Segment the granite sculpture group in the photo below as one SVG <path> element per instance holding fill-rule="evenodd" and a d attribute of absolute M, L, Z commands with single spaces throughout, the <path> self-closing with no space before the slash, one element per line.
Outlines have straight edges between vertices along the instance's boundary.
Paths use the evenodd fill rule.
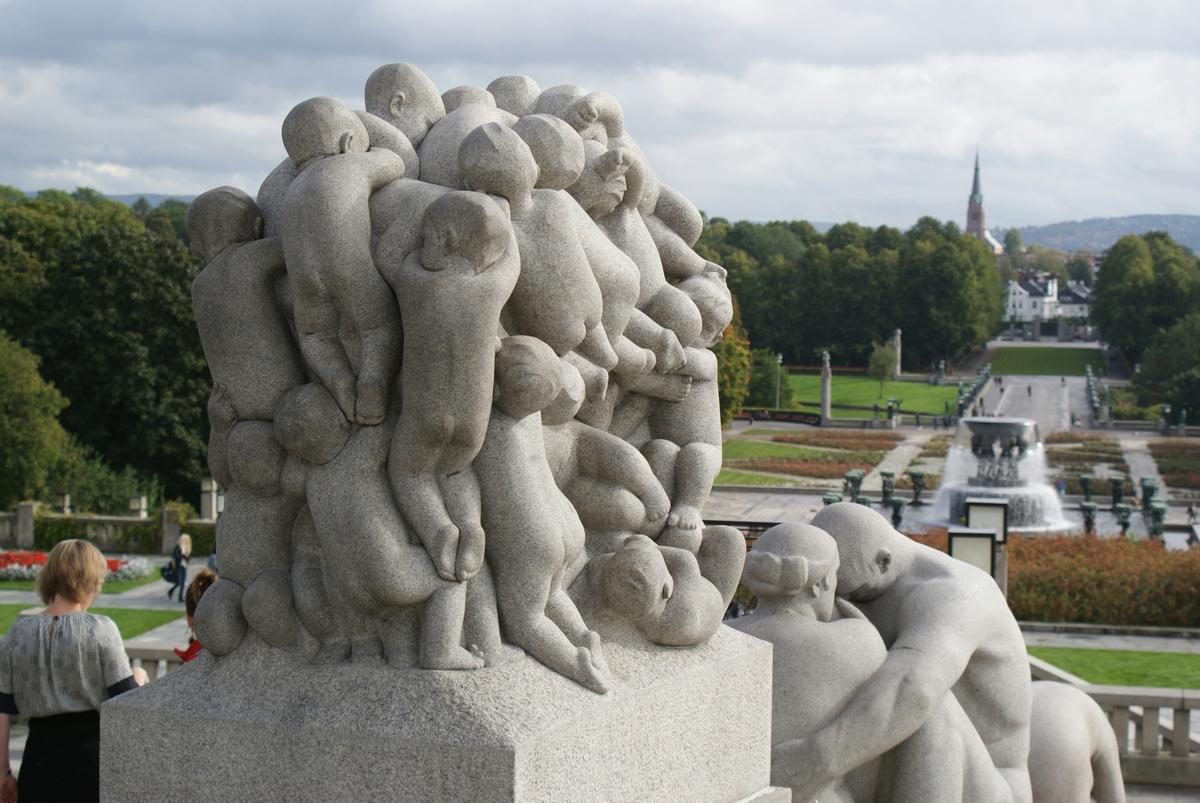
<path fill-rule="evenodd" d="M 787 800 L 788 786 L 803 800 L 1028 800 L 1031 690 L 1020 634 L 991 578 L 900 537 L 882 517 L 862 505 L 832 505 L 809 525 L 783 524 L 766 533 L 748 556 L 738 529 L 706 525 L 700 514 L 722 460 L 715 345 L 734 314 L 724 270 L 693 251 L 703 225 L 696 207 L 655 177 L 613 97 L 566 84 L 543 90 L 523 75 L 439 92 L 412 64 L 388 64 L 367 78 L 363 112 L 324 96 L 299 103 L 282 122 L 285 157 L 252 197 L 230 186 L 210 190 L 191 203 L 187 222 L 192 247 L 207 263 L 192 286 L 196 318 L 211 374 L 209 466 L 226 493 L 216 535 L 222 577 L 201 599 L 194 628 L 209 655 L 103 707 L 102 797 L 133 801 L 188 771 L 150 740 L 189 733 L 189 761 L 212 768 L 209 782 L 232 798 L 298 799 Z M 720 624 L 741 578 L 760 603 L 732 629 Z M 1069 703 L 1043 736 L 1073 720 Z"/>
<path fill-rule="evenodd" d="M 735 529 L 705 526 L 699 514 L 721 462 L 714 345 L 730 322 L 732 305 L 723 270 L 691 250 L 703 226 L 695 206 L 655 178 L 612 97 L 564 85 L 542 91 L 531 79 L 507 75 L 483 89 L 460 87 L 439 95 L 430 80 L 412 65 L 390 63 L 367 78 L 364 112 L 323 96 L 297 104 L 281 126 L 286 156 L 253 198 L 224 186 L 198 196 L 187 214 L 193 248 L 208 261 L 192 288 L 196 315 L 213 380 L 209 464 L 227 496 L 217 535 L 223 577 L 205 596 L 196 617 L 196 634 L 216 657 L 238 651 L 249 631 L 271 646 L 325 662 L 385 660 L 396 667 L 471 670 L 507 660 L 517 647 L 550 669 L 600 694 L 613 685 L 600 636 L 582 618 L 579 606 L 617 610 L 654 644 L 698 645 L 714 634 L 736 586 L 745 552 Z M 415 644 L 404 621 L 416 614 L 421 621 Z"/>
<path fill-rule="evenodd" d="M 996 583 L 984 572 L 901 535 L 874 509 L 854 503 L 835 503 L 818 512 L 810 524 L 788 523 L 775 526 L 760 537 L 746 559 L 744 582 L 759 601 L 754 611 L 730 625 L 774 644 L 772 782 L 792 789 L 796 801 L 990 801 L 1054 803 L 1124 803 L 1116 739 L 1100 707 L 1077 688 L 1056 682 L 1032 683 L 1022 634 Z"/>

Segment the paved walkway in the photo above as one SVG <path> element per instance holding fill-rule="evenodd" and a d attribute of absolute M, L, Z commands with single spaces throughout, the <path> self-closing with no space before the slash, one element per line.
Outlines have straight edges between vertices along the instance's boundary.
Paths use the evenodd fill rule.
<path fill-rule="evenodd" d="M 862 489 L 874 492 L 882 491 L 882 480 L 881 471 L 892 471 L 895 478 L 899 478 L 924 447 L 928 440 L 933 437 L 933 431 L 927 432 L 906 433 L 906 440 L 892 449 L 863 480 Z"/>
<path fill-rule="evenodd" d="M 176 598 L 167 599 L 166 594 L 169 584 L 159 578 L 149 583 L 119 594 L 109 594 L 101 593 L 93 604 L 94 607 L 153 609 L 160 610 L 183 610 L 183 604 Z M 35 591 L 0 590 L 0 604 L 22 604 L 32 606 L 45 607 Z"/>
<path fill-rule="evenodd" d="M 1026 646 L 1086 648 L 1137 651 L 1200 654 L 1200 638 L 1157 636 L 1095 634 L 1083 633 L 1066 633 L 1023 631 Z"/>

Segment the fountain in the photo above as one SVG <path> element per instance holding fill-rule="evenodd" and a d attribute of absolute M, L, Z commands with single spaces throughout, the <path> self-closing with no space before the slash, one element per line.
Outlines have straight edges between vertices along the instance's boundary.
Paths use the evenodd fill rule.
<path fill-rule="evenodd" d="M 1046 480 L 1046 465 L 1041 440 L 1036 423 L 1029 419 L 993 417 L 967 417 L 962 419 L 956 441 L 947 455 L 942 481 L 934 501 L 931 523 L 956 523 L 965 516 L 965 500 L 970 497 L 994 497 L 1008 500 L 1009 531 L 1028 534 L 1070 531 L 1075 526 L 1065 518 L 1057 492 Z"/>

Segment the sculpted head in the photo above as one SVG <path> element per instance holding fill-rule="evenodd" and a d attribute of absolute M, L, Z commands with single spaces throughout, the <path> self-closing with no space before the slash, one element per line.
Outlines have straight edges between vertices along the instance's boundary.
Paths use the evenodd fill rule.
<path fill-rule="evenodd" d="M 618 551 L 598 557 L 600 570 L 598 589 L 603 600 L 610 608 L 637 624 L 660 620 L 674 589 L 674 582 L 659 548 L 651 539 L 643 535 L 634 535 L 629 537 Z"/>
<path fill-rule="evenodd" d="M 609 151 L 596 141 L 584 141 L 585 165 L 577 180 L 568 188 L 568 192 L 593 219 L 600 219 L 612 213 L 624 198 L 627 189 L 626 174 L 630 166 L 624 159 L 620 150 Z"/>
<path fill-rule="evenodd" d="M 289 112 L 282 125 L 282 137 L 285 148 L 294 166 L 301 168 L 313 159 L 349 152 L 365 152 L 369 146 L 369 135 L 358 115 L 338 100 L 328 97 L 315 97 L 300 103 Z"/>
<path fill-rule="evenodd" d="M 518 117 L 529 115 L 534 113 L 541 90 L 538 84 L 530 77 L 518 75 L 499 77 L 490 83 L 487 88 L 494 98 L 497 107 Z"/>
<path fill-rule="evenodd" d="M 459 147 L 458 160 L 464 182 L 469 189 L 501 196 L 510 199 L 529 195 L 538 180 L 538 166 L 531 151 L 522 138 L 509 127 L 493 122 L 478 126 L 468 134 Z"/>
<path fill-rule="evenodd" d="M 312 465 L 323 465 L 337 456 L 349 438 L 350 425 L 330 393 L 323 386 L 316 384 L 306 384 L 289 391 L 281 400 L 277 409 L 274 424 L 275 437 L 283 447 Z"/>
<path fill-rule="evenodd" d="M 504 338 L 495 359 L 495 403 L 508 417 L 520 419 L 541 411 L 551 405 L 562 390 L 563 372 L 559 358 L 547 344 L 534 337 L 518 335 Z"/>
<path fill-rule="evenodd" d="M 743 583 L 759 599 L 792 598 L 810 605 L 819 620 L 828 621 L 832 615 L 838 578 L 839 558 L 837 546 L 829 534 L 815 526 L 796 523 L 784 523 L 771 528 L 760 537 L 747 555 L 743 575 Z"/>
<path fill-rule="evenodd" d="M 481 104 L 495 108 L 497 104 L 495 99 L 489 91 L 468 85 L 462 85 L 448 90 L 441 95 L 444 108 L 447 114 L 464 105 L 471 104 Z"/>
<path fill-rule="evenodd" d="M 726 284 L 717 274 L 706 271 L 683 280 L 677 285 L 695 305 L 699 311 L 702 323 L 698 345 L 707 348 L 720 340 L 733 315 L 732 297 Z"/>
<path fill-rule="evenodd" d="M 443 194 L 426 209 L 422 221 L 422 238 L 421 263 L 428 270 L 456 270 L 480 273 L 496 263 L 506 252 L 512 241 L 511 223 L 498 204 L 492 199 L 479 193 L 456 191 Z"/>
<path fill-rule="evenodd" d="M 893 563 L 893 554 L 907 542 L 882 515 L 870 508 L 856 503 L 843 502 L 829 505 L 817 513 L 811 523 L 828 533 L 836 543 L 840 559 L 837 580 L 840 595 L 852 601 L 861 602 L 870 601 L 884 592 L 896 578 Z"/>
<path fill-rule="evenodd" d="M 191 250 L 207 262 L 229 245 L 255 240 L 261 236 L 263 223 L 260 211 L 254 200 L 244 192 L 231 186 L 222 186 L 203 193 L 190 204 L 186 216 L 186 223 Z"/>
<path fill-rule="evenodd" d="M 547 114 L 537 114 L 520 117 L 512 128 L 528 146 L 539 168 L 539 173 L 536 188 L 563 190 L 575 183 L 585 166 L 584 141 L 565 121 Z"/>
<path fill-rule="evenodd" d="M 413 146 L 417 147 L 430 128 L 446 114 L 444 103 L 432 81 L 416 66 L 405 63 L 395 63 L 381 66 L 368 77 L 364 91 L 366 110 L 371 113 L 389 122 L 406 135 Z"/>

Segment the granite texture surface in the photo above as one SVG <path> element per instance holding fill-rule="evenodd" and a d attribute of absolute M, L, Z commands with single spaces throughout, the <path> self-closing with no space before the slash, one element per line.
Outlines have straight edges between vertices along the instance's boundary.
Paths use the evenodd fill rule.
<path fill-rule="evenodd" d="M 342 800 L 697 801 L 784 800 L 762 795 L 769 781 L 771 684 L 771 645 L 723 627 L 705 645 L 685 650 L 654 649 L 620 628 L 605 632 L 607 660 L 616 680 L 608 695 L 596 695 L 526 657 L 472 672 L 401 671 L 369 662 L 320 667 L 257 643 L 253 633 L 237 653 L 217 659 L 206 655 L 152 684 L 109 701 L 102 709 L 102 801 L 183 800 L 196 790 L 162 785 L 162 778 L 183 777 L 204 766 L 207 785 L 229 800 Z"/>

